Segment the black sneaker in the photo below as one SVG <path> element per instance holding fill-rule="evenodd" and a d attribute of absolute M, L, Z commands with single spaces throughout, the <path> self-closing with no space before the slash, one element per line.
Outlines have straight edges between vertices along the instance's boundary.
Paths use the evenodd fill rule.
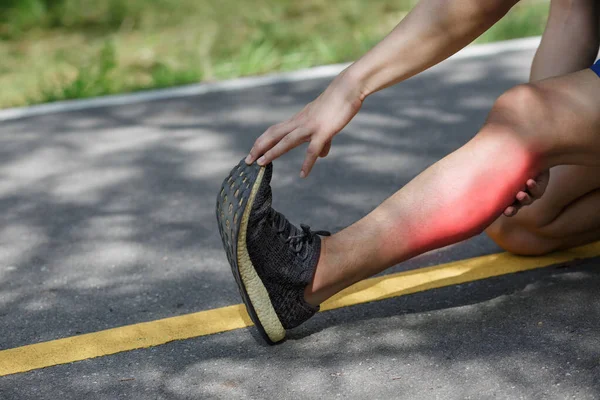
<path fill-rule="evenodd" d="M 271 207 L 272 199 L 270 184 L 272 173 L 272 164 L 262 167 L 255 163 L 249 166 L 242 160 L 230 173 L 223 183 L 221 190 L 217 198 L 217 218 L 222 241 L 237 284 L 249 315 L 261 334 L 269 344 L 274 344 L 284 339 L 286 329 L 294 328 L 313 316 L 320 309 L 307 303 L 304 299 L 304 289 L 311 281 L 320 256 L 321 242 L 319 235 L 328 237 L 329 231 L 312 232 L 308 226 L 304 225 L 299 229 L 290 223 L 286 218 Z"/>

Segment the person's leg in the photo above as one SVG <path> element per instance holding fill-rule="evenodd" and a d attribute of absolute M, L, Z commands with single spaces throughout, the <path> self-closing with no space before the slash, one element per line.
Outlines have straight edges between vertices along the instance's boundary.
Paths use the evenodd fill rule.
<path fill-rule="evenodd" d="M 393 265 L 429 250 L 461 241 L 479 233 L 496 220 L 523 187 L 528 178 L 556 165 L 576 164 L 600 167 L 600 78 L 589 69 L 572 74 L 536 83 L 519 86 L 507 92 L 498 99 L 481 131 L 464 146 L 427 169 L 363 219 L 323 241 L 321 256 L 312 281 L 305 290 L 305 298 L 309 303 L 318 304 L 351 284 L 382 271 Z"/>
<path fill-rule="evenodd" d="M 540 45 L 537 51 L 531 68 L 530 81 L 536 81 L 578 71 L 590 67 L 598 54 L 599 30 L 599 6 L 596 0 L 551 0 L 550 13 Z"/>
<path fill-rule="evenodd" d="M 510 252 L 527 255 L 536 255 L 589 242 L 600 238 L 600 214 L 594 211 L 600 208 L 600 168 L 577 166 L 558 166 L 551 169 L 549 185 L 543 197 L 532 205 L 521 210 L 516 216 L 509 218 L 502 216 L 485 231 L 496 243 Z M 552 0 L 547 26 L 532 65 L 530 79 L 536 81 L 581 70 L 591 65 L 597 56 L 600 43 L 600 8 L 595 0 Z"/>
<path fill-rule="evenodd" d="M 583 166 L 574 166 L 570 165 L 551 168 L 550 180 L 547 190 L 543 197 L 531 206 L 525 208 L 516 216 L 511 218 L 501 217 L 485 231 L 496 243 L 506 250 L 516 254 L 525 255 L 540 255 L 557 250 L 584 244 L 600 239 L 600 168 Z"/>

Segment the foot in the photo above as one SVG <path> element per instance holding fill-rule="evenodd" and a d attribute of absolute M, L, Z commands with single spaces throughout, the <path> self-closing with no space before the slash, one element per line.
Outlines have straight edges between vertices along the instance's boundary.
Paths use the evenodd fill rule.
<path fill-rule="evenodd" d="M 286 218 L 271 207 L 272 199 L 270 184 L 272 173 L 272 164 L 261 167 L 257 164 L 248 165 L 242 160 L 231 172 L 224 182 L 217 198 L 217 219 L 221 236 L 233 274 L 250 317 L 266 341 L 271 345 L 285 339 L 285 331 L 299 325 L 314 315 L 320 309 L 307 303 L 304 298 L 304 289 L 311 281 L 320 256 L 321 240 L 318 235 L 326 236 L 330 234 L 324 231 L 314 232 L 306 225 L 302 225 L 300 229 L 291 224 Z"/>

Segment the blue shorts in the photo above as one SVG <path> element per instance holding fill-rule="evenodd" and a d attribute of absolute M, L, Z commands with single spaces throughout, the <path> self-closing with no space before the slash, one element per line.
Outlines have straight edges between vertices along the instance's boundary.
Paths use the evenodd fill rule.
<path fill-rule="evenodd" d="M 594 71 L 600 78 L 600 60 L 599 60 L 591 67 L 592 71 Z"/>

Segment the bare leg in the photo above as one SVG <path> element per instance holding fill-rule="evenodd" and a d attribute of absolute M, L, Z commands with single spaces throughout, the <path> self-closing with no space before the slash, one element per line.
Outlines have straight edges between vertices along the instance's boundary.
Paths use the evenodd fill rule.
<path fill-rule="evenodd" d="M 360 221 L 324 241 L 322 254 L 312 282 L 305 291 L 307 301 L 318 304 L 349 285 L 423 252 L 463 240 L 481 232 L 496 219 L 513 200 L 528 178 L 553 166 L 565 164 L 600 165 L 600 80 L 590 69 L 577 73 L 514 88 L 499 98 L 480 132 L 464 146 L 429 168 Z"/>
<path fill-rule="evenodd" d="M 567 220 L 583 217 L 598 198 L 596 182 L 581 177 L 594 175 L 598 168 L 598 114 L 584 99 L 599 96 L 590 91 L 582 96 L 575 94 L 577 86 L 588 80 L 592 86 L 598 86 L 598 78 L 588 71 L 557 80 L 557 85 L 547 82 L 518 91 L 513 90 L 499 100 L 482 130 L 471 142 L 427 170 L 362 220 L 326 240 L 313 282 L 305 291 L 308 302 L 318 304 L 349 285 L 425 251 L 465 239 L 479 232 L 497 217 L 523 187 L 525 180 L 548 167 L 563 164 L 586 164 L 582 167 L 560 166 L 561 170 L 554 169 L 551 184 L 543 198 L 511 219 L 501 216 L 487 233 L 507 249 L 517 252 L 533 254 L 595 240 L 600 234 L 593 229 L 594 221 L 585 219 L 593 228 L 579 224 L 580 232 L 562 232 L 562 239 L 557 237 Z M 535 81 L 589 67 L 598 51 L 598 7 L 594 0 L 553 0 L 547 28 L 532 67 L 531 80 Z M 539 221 L 544 216 L 544 241 L 538 232 L 522 229 L 523 221 Z M 566 199 L 559 194 L 567 181 L 575 183 Z M 477 193 L 478 204 L 471 208 L 464 207 L 474 203 L 471 193 Z M 587 133 L 577 138 L 578 125 Z M 592 123 L 582 124 L 581 116 Z M 584 150 L 586 142 L 593 147 Z"/>
<path fill-rule="evenodd" d="M 552 168 L 548 187 L 543 197 L 531 206 L 523 210 L 516 216 L 511 218 L 501 217 L 485 231 L 498 245 L 511 252 L 524 255 L 541 255 L 555 250 L 567 248 L 588 243 L 600 239 L 600 168 L 568 165 Z"/>
<path fill-rule="evenodd" d="M 543 197 L 532 205 L 522 210 L 515 217 L 509 218 L 502 216 L 489 227 L 486 231 L 491 238 L 506 250 L 520 254 L 536 255 L 589 242 L 600 238 L 600 215 L 596 210 L 600 209 L 600 168 L 568 165 L 552 167 L 549 185 Z M 600 10 L 595 0 L 552 0 L 548 23 L 531 69 L 531 82 L 576 71 L 586 68 L 594 62 L 600 44 L 599 31 Z"/>
<path fill-rule="evenodd" d="M 535 81 L 578 71 L 589 67 L 594 61 L 598 53 L 599 37 L 599 7 L 596 0 L 551 0 L 550 13 L 542 40 L 534 59 L 531 70 L 530 80 Z"/>
<path fill-rule="evenodd" d="M 600 45 L 599 27 L 600 9 L 595 0 L 552 0 L 547 24 L 539 47 L 533 61 L 530 74 L 530 82 L 533 82 L 582 70 L 589 67 L 595 59 Z M 514 216 L 520 208 L 531 204 L 543 194 L 548 183 L 549 170 L 536 178 L 538 185 L 529 187 L 529 193 L 525 191 L 518 193 L 516 201 L 505 212 L 505 216 Z"/>

